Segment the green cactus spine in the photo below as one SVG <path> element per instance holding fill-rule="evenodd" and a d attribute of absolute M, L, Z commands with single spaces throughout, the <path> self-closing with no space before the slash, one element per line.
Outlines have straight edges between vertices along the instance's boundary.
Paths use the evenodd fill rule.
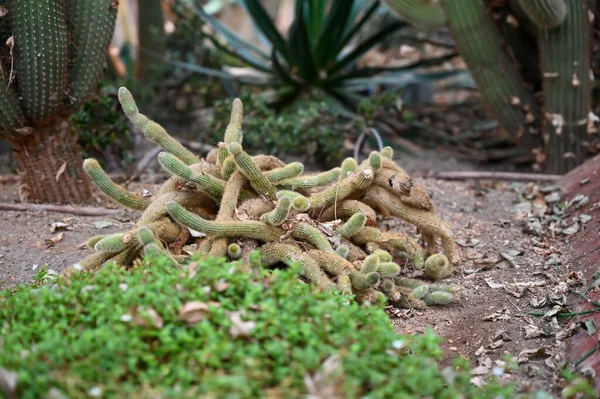
<path fill-rule="evenodd" d="M 74 108 L 82 104 L 92 91 L 102 72 L 106 57 L 106 47 L 112 36 L 116 19 L 117 9 L 114 5 L 114 0 L 65 0 L 67 23 L 71 37 L 70 44 L 70 53 L 72 57 L 69 75 L 69 96 L 70 106 Z"/>

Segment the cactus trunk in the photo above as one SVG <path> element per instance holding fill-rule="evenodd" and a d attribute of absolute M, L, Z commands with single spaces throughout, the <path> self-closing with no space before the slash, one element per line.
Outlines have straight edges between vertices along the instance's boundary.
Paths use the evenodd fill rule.
<path fill-rule="evenodd" d="M 91 196 L 91 184 L 83 169 L 81 159 L 81 151 L 77 141 L 77 135 L 72 132 L 67 119 L 57 119 L 53 124 L 37 127 L 29 134 L 11 140 L 20 172 L 24 175 L 19 192 L 21 197 L 29 202 L 62 204 L 67 203 L 79 204 L 87 201 Z"/>

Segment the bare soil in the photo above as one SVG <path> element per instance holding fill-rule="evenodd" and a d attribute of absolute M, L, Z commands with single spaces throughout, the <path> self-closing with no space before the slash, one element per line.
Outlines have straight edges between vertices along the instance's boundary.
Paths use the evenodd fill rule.
<path fill-rule="evenodd" d="M 568 325 L 550 316 L 543 318 L 531 316 L 523 312 L 533 310 L 546 312 L 553 307 L 552 300 L 542 309 L 533 309 L 530 303 L 555 295 L 566 295 L 566 303 L 576 303 L 575 299 L 564 288 L 566 284 L 577 284 L 576 276 L 569 280 L 569 260 L 573 257 L 564 239 L 537 237 L 538 244 L 531 242 L 534 236 L 522 232 L 521 222 L 513 216 L 513 206 L 519 202 L 517 191 L 524 185 L 484 182 L 451 182 L 424 178 L 421 182 L 430 191 L 437 214 L 451 225 L 460 248 L 462 262 L 448 282 L 464 287 L 464 299 L 458 304 L 445 307 L 432 307 L 425 310 L 388 309 L 397 332 L 418 333 L 431 326 L 444 340 L 445 360 L 461 355 L 471 359 L 476 377 L 473 383 L 479 383 L 491 374 L 502 374 L 502 378 L 518 382 L 525 391 L 536 388 L 559 392 L 558 373 L 566 361 L 562 334 L 567 335 Z M 93 252 L 83 245 L 87 239 L 95 235 L 121 231 L 132 225 L 137 215 L 125 211 L 115 217 L 87 217 L 56 213 L 40 213 L 0 211 L 0 280 L 9 286 L 30 282 L 42 265 L 48 264 L 50 269 L 58 272 Z M 460 164 L 453 160 L 434 159 L 428 168 L 423 162 L 405 158 L 399 161 L 410 172 L 427 169 L 446 170 L 472 169 L 471 165 Z M 0 202 L 16 202 L 18 187 L 13 183 L 0 186 Z M 414 228 L 396 220 L 384 220 L 391 229 L 414 232 Z M 520 362 L 515 370 L 503 372 L 505 356 L 510 354 Z M 544 267 L 551 253 L 563 262 L 560 266 Z M 134 184 L 129 189 L 141 191 L 142 186 L 152 191 L 157 187 L 150 184 Z M 53 231 L 53 223 L 67 223 L 69 229 Z M 407 275 L 419 278 L 419 273 L 408 269 Z M 106 228 L 95 222 L 111 222 Z M 60 233 L 63 239 L 51 242 Z M 105 198 L 98 202 L 105 205 Z M 534 338 L 525 338 L 526 333 Z M 507 260 L 501 253 L 508 254 Z"/>

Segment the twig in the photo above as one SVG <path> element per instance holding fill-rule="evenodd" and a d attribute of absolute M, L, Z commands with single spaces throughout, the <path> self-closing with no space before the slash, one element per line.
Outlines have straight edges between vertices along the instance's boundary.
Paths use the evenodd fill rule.
<path fill-rule="evenodd" d="M 121 210 L 117 209 L 113 209 L 90 207 L 77 207 L 66 205 L 36 204 L 28 204 L 18 203 L 14 204 L 10 203 L 0 203 L 0 210 L 17 211 L 31 211 L 38 212 L 45 211 L 62 213 L 66 213 L 85 216 L 105 216 L 118 214 Z"/>
<path fill-rule="evenodd" d="M 427 177 L 448 180 L 466 180 L 470 179 L 485 180 L 499 180 L 522 181 L 535 181 L 554 182 L 561 179 L 564 176 L 560 175 L 541 174 L 531 173 L 505 172 L 473 171 L 456 171 L 452 172 L 435 172 L 423 174 L 423 177 Z"/>

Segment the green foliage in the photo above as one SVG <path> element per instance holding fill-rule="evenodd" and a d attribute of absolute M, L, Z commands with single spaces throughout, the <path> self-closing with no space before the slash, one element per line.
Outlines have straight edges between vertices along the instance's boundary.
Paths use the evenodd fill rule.
<path fill-rule="evenodd" d="M 243 272 L 239 262 L 227 263 L 222 259 L 193 260 L 185 272 L 175 271 L 167 258 L 160 255 L 153 258 L 146 257 L 141 264 L 129 271 L 111 264 L 97 273 L 73 275 L 68 281 L 53 278 L 41 271 L 35 284 L 0 293 L 0 365 L 17 373 L 17 398 L 42 398 L 51 387 L 72 398 L 96 396 L 108 398 L 165 397 L 170 398 L 223 397 L 247 398 L 264 397 L 267 391 L 276 397 L 299 397 L 309 393 L 304 379 L 318 375 L 325 377 L 315 385 L 323 391 L 345 398 L 412 398 L 416 397 L 517 398 L 512 386 L 503 387 L 493 382 L 480 388 L 470 384 L 469 363 L 461 358 L 449 369 L 442 370 L 437 363 L 441 356 L 438 339 L 430 329 L 424 335 L 408 336 L 396 334 L 383 309 L 376 306 L 360 306 L 339 293 L 314 290 L 313 286 L 298 282 L 296 268 L 270 272 L 258 271 L 254 274 Z M 200 302 L 196 323 L 192 321 L 192 314 L 183 312 L 182 306 Z"/>
<path fill-rule="evenodd" d="M 257 96 L 243 95 L 241 99 L 245 105 L 244 114 L 244 149 L 251 151 L 259 151 L 264 154 L 306 157 L 311 164 L 315 162 L 324 167 L 330 167 L 337 164 L 344 158 L 344 132 L 355 126 L 358 122 L 350 121 L 325 102 L 303 101 L 288 110 L 276 111 L 270 108 L 264 99 Z M 224 100 L 215 102 L 213 119 L 208 128 L 201 132 L 201 141 L 212 143 L 222 140 L 224 128 L 229 118 L 231 101 Z"/>
<path fill-rule="evenodd" d="M 273 88 L 275 94 L 272 106 L 279 108 L 289 105 L 303 94 L 315 90 L 321 92 L 351 111 L 355 111 L 359 101 L 370 93 L 374 85 L 381 83 L 376 78 L 383 77 L 386 84 L 400 87 L 412 79 L 398 79 L 398 75 L 408 73 L 422 65 L 422 61 L 399 67 L 359 67 L 358 62 L 362 56 L 409 24 L 395 18 L 381 26 L 374 18 L 381 10 L 379 1 L 341 0 L 296 0 L 294 18 L 285 38 L 278 30 L 259 0 L 243 0 L 245 5 L 255 25 L 267 43 L 268 52 L 244 39 L 228 28 L 200 7 L 187 6 L 215 30 L 215 34 L 207 36 L 218 49 L 242 62 L 249 72 L 232 75 L 219 70 L 198 67 L 190 63 L 177 63 L 183 68 L 226 79 L 238 81 L 243 84 Z M 454 53 L 424 61 L 429 65 L 437 65 L 452 58 Z M 377 28 L 363 38 L 361 33 L 369 26 Z"/>
<path fill-rule="evenodd" d="M 71 125 L 79 136 L 79 142 L 82 147 L 85 157 L 99 158 L 102 163 L 107 151 L 112 151 L 117 159 L 125 166 L 131 163 L 133 159 L 133 143 L 130 136 L 126 117 L 123 113 L 116 97 L 117 88 L 106 81 L 101 81 L 98 93 L 85 102 L 71 117 Z"/>

